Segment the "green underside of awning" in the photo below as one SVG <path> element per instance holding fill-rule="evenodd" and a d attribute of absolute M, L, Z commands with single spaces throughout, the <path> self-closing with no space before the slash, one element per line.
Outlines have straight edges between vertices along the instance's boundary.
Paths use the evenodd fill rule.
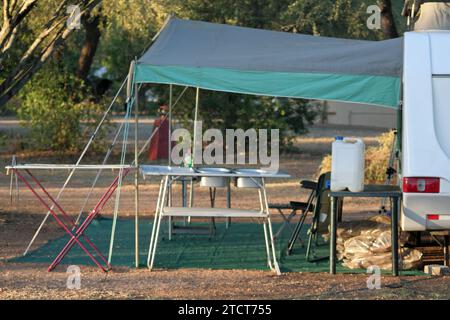
<path fill-rule="evenodd" d="M 154 83 L 171 84 L 196 87 L 210 90 L 258 95 L 338 101 L 358 103 L 364 103 L 397 108 L 400 92 L 400 78 L 383 76 L 310 73 L 271 72 L 234 70 L 230 69 L 181 67 L 177 66 L 161 66 L 137 65 L 135 72 L 135 83 Z"/>

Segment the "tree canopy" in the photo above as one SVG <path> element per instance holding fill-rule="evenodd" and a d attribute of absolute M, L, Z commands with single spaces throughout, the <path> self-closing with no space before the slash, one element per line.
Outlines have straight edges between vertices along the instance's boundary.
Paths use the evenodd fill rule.
<path fill-rule="evenodd" d="M 0 113 L 5 112 L 5 106 L 23 116 L 26 123 L 37 123 L 29 118 L 40 113 L 35 110 L 46 106 L 38 101 L 51 99 L 76 106 L 77 114 L 83 114 L 81 107 L 89 106 L 85 113 L 90 114 L 99 107 L 91 105 L 101 103 L 118 87 L 128 71 L 130 61 L 139 56 L 151 45 L 151 40 L 161 27 L 169 13 L 184 18 L 251 27 L 327 36 L 375 40 L 393 37 L 403 32 L 399 18 L 401 1 L 378 0 L 383 22 L 380 30 L 369 30 L 366 25 L 368 6 L 374 4 L 373 0 L 163 0 L 44 0 L 3 0 L 1 7 L 3 17 L 0 34 Z M 247 127 L 278 127 L 295 134 L 303 132 L 306 124 L 314 119 L 314 109 L 309 106 L 307 101 L 288 99 L 272 99 L 222 93 L 204 93 L 203 112 L 215 117 L 205 117 L 206 121 L 216 121 L 215 125 L 220 128 Z M 189 91 L 180 104 L 177 116 L 187 121 L 192 111 L 194 95 Z M 151 95 L 156 104 L 167 102 L 167 87 L 153 86 L 143 90 Z M 77 5 L 81 14 L 81 28 L 67 28 L 67 21 L 74 17 L 68 5 Z M 60 89 L 67 80 L 73 93 L 68 98 Z M 149 104 L 140 110 L 157 111 Z M 236 105 L 245 105 L 238 114 Z M 51 76 L 59 73 L 65 73 L 62 77 Z M 72 141 L 66 145 L 77 145 Z"/>

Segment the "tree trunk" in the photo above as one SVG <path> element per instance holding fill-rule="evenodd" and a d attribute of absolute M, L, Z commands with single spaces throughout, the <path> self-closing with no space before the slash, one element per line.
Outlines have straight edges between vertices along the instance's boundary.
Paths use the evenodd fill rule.
<path fill-rule="evenodd" d="M 384 36 L 389 39 L 393 38 L 397 38 L 399 36 L 396 28 L 395 21 L 393 16 L 392 9 L 391 0 L 381 0 L 379 6 L 380 4 L 381 14 L 381 25 Z"/>
<path fill-rule="evenodd" d="M 98 45 L 101 36 L 100 27 L 101 18 L 100 15 L 95 15 L 93 18 L 89 13 L 83 20 L 83 24 L 85 28 L 85 39 L 83 44 L 78 62 L 78 66 L 76 74 L 79 79 L 86 80 L 89 74 Z"/>

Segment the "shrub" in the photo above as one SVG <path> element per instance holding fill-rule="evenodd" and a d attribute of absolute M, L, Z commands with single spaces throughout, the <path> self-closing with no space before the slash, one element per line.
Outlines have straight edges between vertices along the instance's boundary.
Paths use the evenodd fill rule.
<path fill-rule="evenodd" d="M 78 150 L 84 137 L 89 133 L 101 115 L 101 107 L 90 100 L 83 82 L 79 80 L 69 73 L 50 67 L 38 73 L 26 87 L 21 96 L 22 103 L 18 111 L 18 115 L 23 124 L 30 129 L 27 142 L 35 149 L 41 150 L 66 151 Z"/>
<path fill-rule="evenodd" d="M 377 138 L 378 145 L 366 148 L 365 155 L 365 183 L 383 183 L 386 178 L 386 170 L 388 167 L 391 150 L 394 139 L 394 131 L 390 131 L 382 134 Z M 319 174 L 324 172 L 331 171 L 331 154 L 327 154 L 323 159 L 320 166 L 319 170 Z"/>

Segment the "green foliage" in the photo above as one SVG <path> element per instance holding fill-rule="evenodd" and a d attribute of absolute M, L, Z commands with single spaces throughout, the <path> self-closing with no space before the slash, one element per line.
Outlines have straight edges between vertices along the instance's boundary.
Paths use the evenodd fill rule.
<path fill-rule="evenodd" d="M 214 128 L 218 129 L 224 132 L 225 129 L 280 129 L 280 145 L 283 147 L 289 147 L 293 139 L 296 135 L 306 133 L 306 124 L 311 124 L 317 115 L 316 108 L 310 104 L 307 100 L 299 99 L 276 98 L 268 97 L 259 97 L 250 95 L 226 93 L 222 92 L 213 92 L 205 90 L 200 90 L 199 120 L 203 120 L 203 129 Z M 193 131 L 193 126 L 195 99 L 195 88 L 189 88 L 179 102 L 174 108 L 173 113 L 175 118 L 180 121 L 182 126 Z M 182 91 L 181 87 L 174 87 L 174 99 L 177 99 Z M 161 104 L 167 104 L 168 100 L 167 91 L 162 96 Z"/>
<path fill-rule="evenodd" d="M 28 140 L 32 147 L 41 150 L 63 151 L 70 150 L 78 150 L 83 137 L 85 137 L 96 123 L 100 114 L 102 107 L 86 99 L 86 94 L 85 87 L 81 81 L 75 78 L 72 74 L 52 65 L 37 74 L 30 83 L 26 86 L 21 95 L 22 101 L 22 105 L 18 110 L 18 116 L 30 130 Z"/>
<path fill-rule="evenodd" d="M 311 124 L 317 114 L 314 109 L 310 107 L 308 101 L 299 99 L 294 99 L 263 97 L 257 97 L 246 95 L 225 94 L 215 95 L 209 99 L 202 99 L 201 111 L 202 119 L 208 127 L 213 127 L 221 129 L 236 129 L 241 128 L 245 130 L 250 128 L 261 129 L 280 129 L 280 146 L 285 147 L 290 145 L 294 136 L 306 132 L 306 124 Z M 228 101 L 228 105 L 223 105 L 223 100 Z M 211 106 L 208 100 L 212 100 Z M 214 120 L 221 119 L 221 121 Z"/>
<path fill-rule="evenodd" d="M 167 15 L 173 13 L 182 18 L 260 28 L 338 37 L 364 39 L 382 39 L 381 32 L 366 29 L 367 5 L 377 4 L 374 0 L 189 0 L 104 0 L 100 14 L 104 16 L 106 22 L 101 27 L 101 36 L 92 71 L 102 67 L 107 69 L 106 77 L 114 81 L 112 92 L 117 88 L 127 73 L 130 61 L 141 54 L 150 44 L 152 38 L 161 27 Z M 10 102 L 8 110 L 3 110 L 3 115 L 17 109 L 19 116 L 31 129 L 30 139 L 33 145 L 41 149 L 77 149 L 98 116 L 99 106 L 91 102 L 89 90 L 73 76 L 85 33 L 77 30 L 67 42 L 65 49 L 56 53 L 56 58 L 63 67 L 49 66 L 40 71 L 26 87 L 18 98 Z M 281 99 L 205 91 L 201 91 L 200 117 L 205 123 L 205 127 L 226 128 L 280 128 L 283 145 L 288 145 L 293 135 L 304 133 L 306 124 L 312 123 L 317 113 L 305 100 Z M 35 13 L 28 18 L 11 53 L 16 58 L 20 56 L 14 53 L 23 51 L 30 43 L 58 5 L 58 1 L 40 1 Z M 188 125 L 192 122 L 195 97 L 195 90 L 189 89 L 175 109 L 175 118 Z M 156 109 L 154 104 L 168 103 L 168 86 L 152 85 L 151 89 L 159 100 L 142 106 L 140 110 Z M 5 59 L 2 65 L 7 70 L 13 68 L 18 59 Z M 397 20 L 401 7 L 401 1 L 392 1 Z M 175 98 L 183 88 L 175 88 Z"/>
<path fill-rule="evenodd" d="M 106 67 L 108 77 L 115 80 L 122 79 L 128 72 L 130 62 L 137 57 L 139 58 L 143 52 L 151 43 L 151 39 L 157 31 L 162 25 L 164 17 L 160 16 L 162 8 L 156 8 L 157 4 L 153 1 L 143 0 L 112 0 L 103 5 L 102 13 L 105 17 L 106 23 L 103 27 L 100 45 L 97 53 L 94 67 Z"/>
<path fill-rule="evenodd" d="M 319 1 L 313 0 L 296 0 L 291 3 L 286 11 L 282 14 L 283 20 L 287 22 L 283 30 L 299 33 L 303 33 L 315 35 L 361 39 L 376 38 L 380 37 L 380 32 L 373 32 L 366 27 L 366 20 L 368 16 L 366 13 L 367 1 L 355 0 L 323 0 Z M 373 1 L 369 4 L 374 4 Z"/>

